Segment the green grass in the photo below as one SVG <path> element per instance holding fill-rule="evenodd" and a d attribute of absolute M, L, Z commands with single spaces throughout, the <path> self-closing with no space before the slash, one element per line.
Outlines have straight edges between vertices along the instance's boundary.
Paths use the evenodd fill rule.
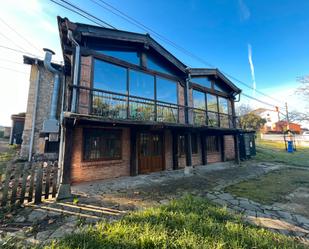
<path fill-rule="evenodd" d="M 267 248 L 305 248 L 303 245 L 288 237 L 249 225 L 243 223 L 238 216 L 231 215 L 223 208 L 216 207 L 204 199 L 190 196 L 186 196 L 181 199 L 172 201 L 170 204 L 133 213 L 119 220 L 112 223 L 103 222 L 91 227 L 80 233 L 70 235 L 64 238 L 59 242 L 46 246 L 45 249 L 60 249 L 81 248 L 85 249 L 96 248 L 108 248 L 112 249 L 123 248 L 127 249 L 146 248 L 193 248 Z"/>
<path fill-rule="evenodd" d="M 285 147 L 283 142 L 278 142 L 262 140 L 257 140 L 256 146 L 257 150 L 257 154 L 255 158 L 255 160 L 259 161 L 274 162 L 283 163 L 296 166 L 303 167 L 309 167 L 309 147 L 299 147 L 296 149 L 298 150 L 293 153 L 288 153 L 285 151 Z"/>
<path fill-rule="evenodd" d="M 16 148 L 10 146 L 7 151 L 3 152 L 0 153 L 0 174 L 5 172 L 6 166 L 7 166 L 7 162 L 13 159 L 16 153 Z"/>
<path fill-rule="evenodd" d="M 234 195 L 247 198 L 263 204 L 271 204 L 275 202 L 280 202 L 285 201 L 285 196 L 295 190 L 299 187 L 309 187 L 309 170 L 293 169 L 286 169 L 282 170 L 274 171 L 258 178 L 251 180 L 245 181 L 228 187 L 224 190 Z"/>

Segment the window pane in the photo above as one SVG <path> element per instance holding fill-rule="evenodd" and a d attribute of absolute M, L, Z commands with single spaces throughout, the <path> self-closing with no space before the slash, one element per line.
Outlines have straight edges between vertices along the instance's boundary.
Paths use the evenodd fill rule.
<path fill-rule="evenodd" d="M 192 91 L 193 97 L 193 107 L 196 108 L 203 109 L 204 111 L 206 107 L 205 104 L 205 95 L 204 93 L 199 91 L 194 90 Z"/>
<path fill-rule="evenodd" d="M 171 103 L 177 104 L 177 82 L 172 81 L 161 77 L 157 77 L 156 79 L 157 89 L 157 100 L 166 102 Z"/>
<path fill-rule="evenodd" d="M 130 94 L 131 95 L 138 96 L 146 98 L 154 99 L 154 77 L 151 75 L 145 73 L 132 70 L 130 70 L 129 95 Z"/>
<path fill-rule="evenodd" d="M 149 54 L 147 54 L 147 67 L 152 70 L 167 74 L 169 74 L 173 75 L 173 73 L 168 67 L 161 63 L 159 59 Z"/>
<path fill-rule="evenodd" d="M 130 63 L 138 65 L 140 65 L 140 58 L 138 53 L 134 51 L 127 51 L 111 50 L 107 50 L 103 49 L 105 50 L 97 50 L 97 52 L 110 56 L 114 57 L 118 59 L 123 60 Z"/>
<path fill-rule="evenodd" d="M 228 114 L 228 100 L 225 98 L 219 97 L 219 112 L 222 113 Z"/>
<path fill-rule="evenodd" d="M 216 96 L 211 94 L 207 94 L 207 105 L 208 111 L 217 112 L 218 112 L 217 102 L 217 98 Z"/>
<path fill-rule="evenodd" d="M 143 97 L 145 98 L 154 99 L 154 77 L 148 74 L 132 70 L 130 71 L 129 94 L 135 96 Z M 155 116 L 154 107 L 154 101 L 143 100 L 136 98 L 130 98 L 130 118 L 137 120 L 142 120 L 153 121 Z"/>
<path fill-rule="evenodd" d="M 229 92 L 222 87 L 216 83 L 214 85 L 214 89 L 221 92 L 227 93 Z"/>
<path fill-rule="evenodd" d="M 84 159 L 87 160 L 111 159 L 121 159 L 121 132 L 122 131 L 118 130 L 86 129 L 84 129 Z"/>
<path fill-rule="evenodd" d="M 195 77 L 197 78 L 193 78 L 190 80 L 194 83 L 199 84 L 205 87 L 210 88 L 211 88 L 211 80 L 210 82 L 209 78 L 205 77 Z"/>
<path fill-rule="evenodd" d="M 94 65 L 94 74 L 93 87 L 99 89 L 116 92 L 121 93 L 126 93 L 126 84 L 127 78 L 126 69 L 100 60 L 95 60 Z"/>

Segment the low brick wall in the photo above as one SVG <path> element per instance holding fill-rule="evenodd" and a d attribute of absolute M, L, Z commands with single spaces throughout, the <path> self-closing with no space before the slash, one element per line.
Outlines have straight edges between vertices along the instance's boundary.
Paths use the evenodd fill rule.
<path fill-rule="evenodd" d="M 234 139 L 233 135 L 226 135 L 228 136 L 224 136 L 224 142 L 225 152 L 225 156 L 226 160 L 234 160 L 235 158 L 235 154 Z"/>

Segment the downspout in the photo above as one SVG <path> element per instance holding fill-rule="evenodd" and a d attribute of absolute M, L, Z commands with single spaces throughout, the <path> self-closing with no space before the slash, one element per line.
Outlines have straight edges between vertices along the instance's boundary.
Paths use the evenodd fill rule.
<path fill-rule="evenodd" d="M 59 133 L 59 122 L 56 118 L 57 109 L 58 103 L 58 99 L 60 84 L 60 72 L 51 65 L 51 61 L 52 55 L 56 54 L 51 50 L 45 48 L 43 49 L 45 52 L 44 65 L 47 70 L 54 74 L 54 81 L 53 90 L 50 108 L 50 112 L 49 119 L 44 121 L 43 126 L 43 133 Z"/>
<path fill-rule="evenodd" d="M 32 158 L 33 149 L 34 137 L 35 129 L 35 125 L 37 110 L 38 96 L 40 80 L 40 70 L 38 66 L 38 62 L 39 61 L 35 60 L 35 64 L 37 65 L 38 70 L 36 80 L 35 93 L 35 97 L 33 109 L 32 122 L 30 139 L 29 148 L 28 161 L 31 162 Z"/>
<path fill-rule="evenodd" d="M 76 87 L 78 84 L 79 75 L 80 59 L 80 46 L 76 40 L 74 39 L 73 34 L 71 30 L 69 30 L 68 33 L 68 38 L 75 46 L 75 60 L 74 65 L 73 84 L 73 89 L 71 107 L 71 112 L 75 113 L 76 112 L 77 96 L 77 91 Z"/>

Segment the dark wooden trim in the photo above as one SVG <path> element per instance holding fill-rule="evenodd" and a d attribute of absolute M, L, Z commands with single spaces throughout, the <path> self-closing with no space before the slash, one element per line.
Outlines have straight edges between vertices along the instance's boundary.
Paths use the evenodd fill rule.
<path fill-rule="evenodd" d="M 191 134 L 192 133 L 188 132 L 185 134 L 185 138 L 186 152 L 186 166 L 192 166 L 192 149 L 191 138 Z"/>
<path fill-rule="evenodd" d="M 154 120 L 157 121 L 157 78 L 155 74 L 154 79 Z"/>
<path fill-rule="evenodd" d="M 135 128 L 131 128 L 130 131 L 130 175 L 132 176 L 136 176 L 138 171 L 137 170 L 137 137 L 137 133 Z"/>
<path fill-rule="evenodd" d="M 64 153 L 63 169 L 62 176 L 62 184 L 70 184 L 71 182 L 71 170 L 73 143 L 73 127 L 71 124 L 67 124 L 65 128 L 65 134 Z"/>
<path fill-rule="evenodd" d="M 211 94 L 227 98 L 230 98 L 230 95 L 226 93 L 221 92 L 208 88 L 192 82 L 190 82 L 190 88 L 207 93 L 211 93 Z"/>
<path fill-rule="evenodd" d="M 207 164 L 206 157 L 207 157 L 206 154 L 207 154 L 206 152 L 205 139 L 205 135 L 204 133 L 200 133 L 201 149 L 202 165 L 206 165 Z"/>
<path fill-rule="evenodd" d="M 220 145 L 221 149 L 220 147 L 221 157 L 221 161 L 224 162 L 226 161 L 225 152 L 225 148 L 224 135 L 220 136 Z"/>
<path fill-rule="evenodd" d="M 207 136 L 208 135 L 204 134 L 204 140 L 203 138 L 204 144 L 204 152 L 205 164 L 206 166 L 208 162 L 207 159 L 208 161 L 207 157 L 207 153 L 208 155 L 207 150 Z"/>
<path fill-rule="evenodd" d="M 106 55 L 103 54 L 90 49 L 85 48 L 81 48 L 81 54 L 85 56 L 87 56 L 91 55 L 96 59 L 102 60 L 119 66 L 129 68 L 146 73 L 153 75 L 157 75 L 162 77 L 165 78 L 179 82 L 184 85 L 184 79 L 178 76 L 167 74 L 160 72 L 152 70 L 143 66 L 133 64 L 114 57 Z"/>
<path fill-rule="evenodd" d="M 177 170 L 179 168 L 178 155 L 178 148 L 179 144 L 178 133 L 175 131 L 173 131 L 172 134 L 172 149 L 173 165 L 173 170 Z"/>
<path fill-rule="evenodd" d="M 238 165 L 240 162 L 240 158 L 239 143 L 239 134 L 235 134 L 234 137 L 234 143 L 235 157 L 235 161 Z"/>

